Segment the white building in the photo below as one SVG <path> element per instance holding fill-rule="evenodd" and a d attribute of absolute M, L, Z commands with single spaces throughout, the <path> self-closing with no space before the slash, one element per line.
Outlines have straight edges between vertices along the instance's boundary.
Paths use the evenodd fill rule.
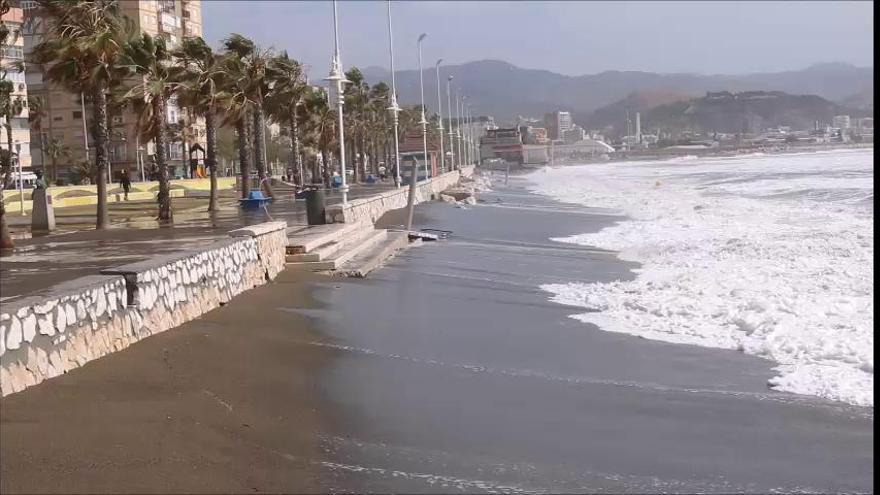
<path fill-rule="evenodd" d="M 833 117 L 832 122 L 832 127 L 839 129 L 849 129 L 851 126 L 851 120 L 849 115 L 839 115 Z"/>
<path fill-rule="evenodd" d="M 2 17 L 2 21 L 11 32 L 0 58 L 0 71 L 4 80 L 10 81 L 13 85 L 11 99 L 21 102 L 23 108 L 20 114 L 11 118 L 11 126 L 13 142 L 13 153 L 17 152 L 23 169 L 29 169 L 31 165 L 29 116 L 27 105 L 28 94 L 25 73 L 18 71 L 13 65 L 23 62 L 24 37 L 21 32 L 23 21 L 23 12 L 21 8 L 13 7 Z M 0 144 L 0 148 L 6 149 L 8 145 L 4 131 Z M 0 128 L 6 128 L 6 118 L 0 118 Z"/>

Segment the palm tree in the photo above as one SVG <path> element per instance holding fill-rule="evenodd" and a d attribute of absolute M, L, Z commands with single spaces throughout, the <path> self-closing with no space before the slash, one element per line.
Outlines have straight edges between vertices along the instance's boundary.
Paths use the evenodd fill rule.
<path fill-rule="evenodd" d="M 362 73 L 358 68 L 354 67 L 345 73 L 346 78 L 349 82 L 344 91 L 347 111 L 346 122 L 349 128 L 347 135 L 351 142 L 350 151 L 355 160 L 353 164 L 354 182 L 357 182 L 364 177 L 365 166 L 364 159 L 364 142 L 368 117 L 367 113 L 369 86 L 365 81 Z"/>
<path fill-rule="evenodd" d="M 291 150 L 291 167 L 294 171 L 296 183 L 302 186 L 304 182 L 304 174 L 301 150 L 298 116 L 300 107 L 303 103 L 309 88 L 303 79 L 303 70 L 301 64 L 288 56 L 287 52 L 283 52 L 272 60 L 272 89 L 266 100 L 266 111 L 272 119 L 287 126 L 290 132 Z"/>
<path fill-rule="evenodd" d="M 331 174 L 330 159 L 332 149 L 338 149 L 338 133 L 336 112 L 328 105 L 327 94 L 322 90 L 313 90 L 306 95 L 304 102 L 305 109 L 300 124 L 306 131 L 307 140 L 321 155 L 322 170 L 317 170 L 317 162 L 316 169 L 313 173 L 313 180 L 322 176 L 325 187 L 330 187 Z"/>
<path fill-rule="evenodd" d="M 208 211 L 215 211 L 217 207 L 217 124 L 216 115 L 218 100 L 223 98 L 222 89 L 225 75 L 223 71 L 220 56 L 214 53 L 201 37 L 188 37 L 183 39 L 180 46 L 173 54 L 180 61 L 175 70 L 175 79 L 181 81 L 177 93 L 179 103 L 205 118 L 207 148 L 205 156 L 205 163 L 210 175 L 210 195 Z"/>
<path fill-rule="evenodd" d="M 44 151 L 41 145 L 41 153 L 45 153 L 50 159 L 52 165 L 53 177 L 57 180 L 57 165 L 58 159 L 63 157 L 68 158 L 70 154 L 69 148 L 65 145 L 63 140 L 54 136 L 46 145 Z"/>
<path fill-rule="evenodd" d="M 28 101 L 29 125 L 34 135 L 36 135 L 39 143 L 40 162 L 45 170 L 46 166 L 44 158 L 44 150 L 45 144 L 43 141 L 42 129 L 43 119 L 47 116 L 46 100 L 44 97 L 36 95 L 28 95 Z M 57 171 L 53 166 L 52 174 L 46 174 L 51 184 L 56 179 Z"/>
<path fill-rule="evenodd" d="M 118 82 L 118 66 L 127 37 L 135 31 L 130 20 L 120 15 L 118 2 L 114 0 L 95 0 L 75 2 L 67 0 L 38 0 L 41 16 L 49 20 L 43 40 L 33 50 L 33 62 L 44 67 L 45 77 L 48 81 L 62 86 L 75 93 L 85 93 L 91 97 L 92 102 L 97 192 L 98 199 L 96 221 L 96 229 L 107 228 L 109 221 L 107 209 L 108 123 L 107 113 L 108 94 Z"/>
<path fill-rule="evenodd" d="M 243 117 L 245 113 L 249 114 L 251 120 L 244 125 L 252 126 L 253 149 L 255 157 L 254 161 L 261 183 L 269 196 L 274 196 L 271 184 L 266 173 L 265 126 L 265 100 L 270 92 L 273 78 L 271 61 L 274 56 L 272 50 L 261 49 L 253 41 L 233 32 L 223 43 L 227 53 L 228 67 L 228 75 L 231 80 L 230 86 L 233 99 L 239 106 L 235 110 L 236 118 Z"/>
<path fill-rule="evenodd" d="M 25 101 L 21 96 L 13 95 L 15 88 L 13 81 L 3 79 L 0 83 L 0 117 L 3 117 L 5 121 L 3 125 L 5 132 L 6 141 L 8 153 L 5 155 L 6 161 L 4 164 L 3 183 L 4 187 L 9 184 L 11 177 L 13 165 L 12 161 L 14 145 L 12 130 L 12 120 L 23 113 L 25 106 Z"/>
<path fill-rule="evenodd" d="M 138 83 L 131 87 L 124 97 L 133 107 L 138 115 L 138 130 L 146 140 L 152 139 L 155 145 L 155 159 L 159 174 L 158 220 L 173 220 L 170 190 L 170 185 L 166 149 L 167 136 L 166 113 L 167 103 L 176 86 L 176 82 L 172 80 L 169 68 L 172 58 L 163 38 L 155 37 L 143 32 L 139 37 L 129 41 L 125 46 L 122 68 L 130 75 L 140 76 Z"/>

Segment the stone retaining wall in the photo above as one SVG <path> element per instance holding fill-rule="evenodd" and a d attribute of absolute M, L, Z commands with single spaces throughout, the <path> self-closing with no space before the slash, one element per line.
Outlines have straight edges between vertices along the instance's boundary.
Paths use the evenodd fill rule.
<path fill-rule="evenodd" d="M 120 350 L 141 339 L 183 324 L 227 302 L 236 295 L 273 279 L 283 269 L 287 239 L 285 222 L 270 222 L 230 232 L 231 238 L 213 243 L 198 252 L 181 253 L 105 270 L 100 275 L 88 276 L 61 284 L 40 295 L 5 304 L 0 309 L 0 396 L 19 391 L 105 355 Z"/>
<path fill-rule="evenodd" d="M 374 224 L 385 212 L 405 207 L 407 205 L 409 190 L 408 186 L 381 193 L 365 198 L 361 198 L 349 201 L 346 205 L 333 205 L 326 209 L 327 223 L 351 223 L 359 221 L 368 221 Z M 472 177 L 474 170 L 474 165 L 437 176 L 421 183 L 417 184 L 415 202 L 417 204 L 437 198 L 442 191 L 458 183 L 460 177 Z"/>

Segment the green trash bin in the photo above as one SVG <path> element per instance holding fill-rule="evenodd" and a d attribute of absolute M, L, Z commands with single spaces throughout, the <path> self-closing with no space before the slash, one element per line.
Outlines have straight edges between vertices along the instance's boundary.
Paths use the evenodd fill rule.
<path fill-rule="evenodd" d="M 314 188 L 316 189 L 310 189 L 305 192 L 307 220 L 308 225 L 322 225 L 326 223 L 325 208 L 325 197 L 323 189 Z"/>

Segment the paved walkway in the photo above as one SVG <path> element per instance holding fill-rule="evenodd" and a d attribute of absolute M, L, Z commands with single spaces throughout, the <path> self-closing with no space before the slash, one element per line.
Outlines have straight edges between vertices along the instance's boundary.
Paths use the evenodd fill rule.
<path fill-rule="evenodd" d="M 164 226 L 155 220 L 156 207 L 153 201 L 110 204 L 111 228 L 103 231 L 94 230 L 94 205 L 59 209 L 57 215 L 61 220 L 56 232 L 50 235 L 17 239 L 14 252 L 0 254 L 0 302 L 37 293 L 61 282 L 85 275 L 93 275 L 102 269 L 143 260 L 153 255 L 168 254 L 184 250 L 196 250 L 214 240 L 226 237 L 228 231 L 244 226 L 274 220 L 285 220 L 290 227 L 306 226 L 304 200 L 294 200 L 292 188 L 283 185 L 275 187 L 276 199 L 264 210 L 242 210 L 237 203 L 237 196 L 225 192 L 221 195 L 220 210 L 213 213 L 206 212 L 207 198 L 174 198 L 175 216 L 173 226 Z M 393 184 L 354 185 L 349 194 L 349 199 L 367 196 L 393 188 Z M 325 202 L 329 205 L 341 202 L 341 195 L 336 191 L 328 191 Z M 10 218 L 15 227 L 18 214 L 11 214 Z"/>

